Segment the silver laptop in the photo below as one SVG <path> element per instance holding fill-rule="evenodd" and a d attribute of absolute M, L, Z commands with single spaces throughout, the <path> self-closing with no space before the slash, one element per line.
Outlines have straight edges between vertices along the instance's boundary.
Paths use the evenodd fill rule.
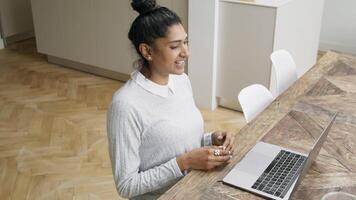
<path fill-rule="evenodd" d="M 329 123 L 315 143 L 308 155 L 271 144 L 262 142 L 258 142 L 232 170 L 224 177 L 223 182 L 226 184 L 237 187 L 267 198 L 282 200 L 288 199 L 292 194 L 300 183 L 302 179 L 317 156 L 335 120 L 337 113 L 335 113 Z"/>

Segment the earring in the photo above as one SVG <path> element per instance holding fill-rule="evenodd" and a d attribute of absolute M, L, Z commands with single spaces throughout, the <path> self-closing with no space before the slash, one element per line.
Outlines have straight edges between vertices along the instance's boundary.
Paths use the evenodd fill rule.
<path fill-rule="evenodd" d="M 151 60 L 152 59 L 151 56 L 147 56 L 149 57 L 146 59 Z"/>

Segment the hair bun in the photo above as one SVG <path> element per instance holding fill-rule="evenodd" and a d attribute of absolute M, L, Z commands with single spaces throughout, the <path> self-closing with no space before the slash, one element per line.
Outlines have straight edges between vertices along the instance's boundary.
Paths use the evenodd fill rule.
<path fill-rule="evenodd" d="M 156 2 L 156 0 L 133 0 L 131 4 L 132 8 L 140 14 L 143 14 L 151 11 L 155 9 L 157 5 Z"/>

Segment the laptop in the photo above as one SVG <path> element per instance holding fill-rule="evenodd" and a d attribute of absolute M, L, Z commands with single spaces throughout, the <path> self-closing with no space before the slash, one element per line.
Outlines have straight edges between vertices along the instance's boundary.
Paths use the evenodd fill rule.
<path fill-rule="evenodd" d="M 307 172 L 312 163 L 317 156 L 335 120 L 337 113 L 335 113 L 327 126 L 317 140 L 308 155 L 271 144 L 263 142 L 258 142 L 232 170 L 223 178 L 223 183 L 239 188 L 270 199 L 287 200 L 296 189 Z"/>

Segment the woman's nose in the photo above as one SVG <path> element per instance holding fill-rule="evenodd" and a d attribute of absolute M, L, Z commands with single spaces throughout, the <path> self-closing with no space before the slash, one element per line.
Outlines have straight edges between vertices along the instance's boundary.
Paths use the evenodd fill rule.
<path fill-rule="evenodd" d="M 181 50 L 180 56 L 184 58 L 189 57 L 190 53 L 189 50 L 188 45 L 183 45 L 182 52 Z"/>

